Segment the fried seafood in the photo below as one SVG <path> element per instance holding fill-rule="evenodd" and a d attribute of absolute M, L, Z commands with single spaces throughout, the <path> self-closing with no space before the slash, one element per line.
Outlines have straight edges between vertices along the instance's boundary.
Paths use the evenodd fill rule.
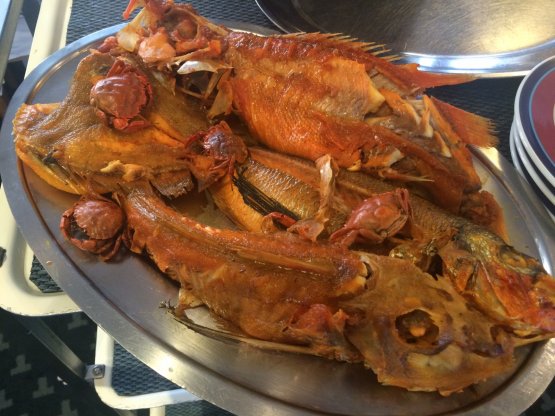
<path fill-rule="evenodd" d="M 61 216 L 60 231 L 73 245 L 109 261 L 124 243 L 132 252 L 150 257 L 156 266 L 181 286 L 176 314 L 202 304 L 250 337 L 288 346 L 306 353 L 364 365 L 373 370 L 381 383 L 419 391 L 437 391 L 445 396 L 513 367 L 513 347 L 553 336 L 555 329 L 555 283 L 537 261 L 515 250 L 502 240 L 502 213 L 492 197 L 481 189 L 466 144 L 492 145 L 488 121 L 421 94 L 428 87 L 467 81 L 466 76 L 444 76 L 422 73 L 414 65 L 396 65 L 371 53 L 371 46 L 336 36 L 313 34 L 262 37 L 217 26 L 198 16 L 190 6 L 152 0 L 130 2 L 126 15 L 137 5 L 145 5 L 134 20 L 79 63 L 67 97 L 59 104 L 22 105 L 14 120 L 15 149 L 20 159 L 53 187 L 84 196 Z M 161 199 L 185 195 L 196 184 L 200 191 L 208 190 L 221 210 L 247 231 L 213 228 L 177 212 Z M 302 156 L 310 161 L 245 145 L 245 134 L 239 133 L 230 112 L 236 113 L 259 141 L 282 152 Z M 420 197 L 408 185 L 419 182 L 445 210 Z M 460 211 L 473 220 L 451 214 Z M 111 192 L 117 204 L 105 196 Z"/>
<path fill-rule="evenodd" d="M 122 240 L 122 235 L 125 223 L 124 215 L 122 209 L 113 201 L 98 195 L 91 195 L 89 194 L 82 197 L 70 208 L 63 213 L 60 223 L 60 228 L 64 237 L 77 247 L 88 252 L 99 255 L 100 259 L 105 261 L 109 260 L 115 256 L 120 248 Z"/>
<path fill-rule="evenodd" d="M 238 113 L 262 142 L 281 151 L 315 159 L 329 153 L 340 166 L 366 170 L 378 169 L 386 176 L 399 179 L 403 176 L 391 171 L 392 165 L 434 179 L 427 185 L 433 194 L 441 195 L 441 204 L 457 212 L 463 200 L 461 192 L 473 192 L 480 186 L 464 143 L 488 145 L 494 142 L 486 121 L 434 99 L 416 96 L 427 86 L 463 81 L 459 79 L 419 73 L 414 66 L 396 66 L 363 50 L 363 45 L 316 34 L 266 37 L 234 32 L 212 24 L 195 14 L 190 7 L 147 1 L 144 9 L 130 25 L 119 34 L 120 45 L 136 52 L 151 64 L 162 65 L 207 60 L 215 71 L 232 67 L 234 72 L 220 78 L 216 101 L 231 100 Z M 531 336 L 553 331 L 552 282 L 538 262 L 515 252 L 496 236 L 467 222 L 442 215 L 440 221 L 431 218 L 437 211 L 430 206 L 413 214 L 425 219 L 426 229 L 443 242 L 440 253 L 444 262 L 444 272 L 452 278 L 457 288 L 494 316 L 510 326 L 520 335 Z M 153 39 L 173 47 L 172 59 L 145 56 Z M 497 206 L 487 197 L 473 195 L 464 201 L 478 200 L 477 205 L 492 211 L 494 220 L 499 226 Z M 413 247 L 402 246 L 394 251 L 395 256 L 414 257 Z M 438 237 L 449 232 L 452 227 L 456 235 L 446 241 Z M 248 221 L 243 212 L 234 216 L 244 223 Z M 349 215 L 354 207 L 349 205 L 344 215 Z M 132 33 L 134 44 L 127 42 Z M 289 210 L 280 215 L 289 217 Z M 131 1 L 128 11 L 134 7 Z M 319 209 L 319 205 L 307 209 Z"/>
<path fill-rule="evenodd" d="M 113 56 L 109 54 L 93 53 L 81 61 L 73 78 L 68 95 L 61 104 L 48 104 L 23 105 L 18 111 L 14 120 L 15 147 L 18 156 L 42 178 L 51 185 L 66 192 L 85 194 L 92 191 L 102 193 L 118 189 L 120 183 L 128 183 L 141 179 L 148 179 L 162 193 L 169 196 L 181 195 L 193 186 L 187 159 L 189 152 L 187 139 L 210 126 L 198 104 L 179 93 L 175 94 L 160 81 L 153 72 L 144 68 L 138 59 L 132 55 Z M 127 74 L 140 74 L 142 86 L 148 79 L 149 103 L 136 115 L 126 114 L 124 110 L 116 110 L 131 104 L 121 92 L 125 87 L 121 78 L 110 89 L 107 81 L 113 76 L 106 77 L 115 67 Z"/>
<path fill-rule="evenodd" d="M 370 237 L 362 240 L 364 249 L 388 253 L 392 256 L 411 260 L 426 271 L 432 265 L 437 268 L 437 259 L 441 259 L 441 274 L 452 281 L 453 286 L 474 305 L 512 330 L 525 343 L 553 335 L 555 328 L 555 280 L 547 274 L 539 262 L 508 245 L 498 236 L 486 228 L 451 214 L 415 195 L 410 195 L 410 209 L 407 195 L 394 198 L 392 193 L 399 192 L 394 186 L 357 172 L 339 171 L 335 179 L 333 190 L 326 191 L 333 196 L 329 209 L 328 221 L 322 224 L 323 239 L 355 231 L 357 235 Z M 250 159 L 236 168 L 238 172 L 210 188 L 216 203 L 230 218 L 245 229 L 259 232 L 268 230 L 268 215 L 272 219 L 279 214 L 291 219 L 291 224 L 315 218 L 320 207 L 320 174 L 317 168 L 306 161 L 258 148 L 250 148 Z M 410 217 L 413 229 L 403 236 L 394 236 L 401 229 Z M 379 234 L 390 238 L 387 245 L 374 246 Z M 385 233 L 389 223 L 393 227 Z"/>
<path fill-rule="evenodd" d="M 249 336 L 271 341 L 302 346 L 303 352 L 349 362 L 362 362 L 376 373 L 380 382 L 419 391 L 439 391 L 444 396 L 512 367 L 513 339 L 496 323 L 473 308 L 444 280 L 437 281 L 407 261 L 348 250 L 330 244 L 315 244 L 290 233 L 265 234 L 226 230 L 205 226 L 171 209 L 151 193 L 135 189 L 125 196 L 118 197 L 127 217 L 131 251 L 141 254 L 148 254 L 160 270 L 181 283 L 182 291 L 178 310 L 201 304 L 237 326 Z"/>
<path fill-rule="evenodd" d="M 364 171 L 380 177 L 413 183 L 426 190 L 436 203 L 458 214 L 467 197 L 480 189 L 481 183 L 473 167 L 467 144 L 491 146 L 495 141 L 488 121 L 422 94 L 425 88 L 469 81 L 469 77 L 461 75 L 443 75 L 420 72 L 415 65 L 396 65 L 387 60 L 379 46 L 354 41 L 337 35 L 307 34 L 264 36 L 234 31 L 218 26 L 199 16 L 188 5 L 174 5 L 172 1 L 130 1 L 124 17 L 139 4 L 145 6 L 129 25 L 117 35 L 120 46 L 141 56 L 150 66 L 176 68 L 188 81 L 195 70 L 214 73 L 208 87 L 199 94 L 204 97 L 215 91 L 214 105 L 208 114 L 215 116 L 235 111 L 262 143 L 278 151 L 315 160 L 329 153 L 342 168 Z M 162 45 L 171 53 L 154 56 L 150 51 Z"/>

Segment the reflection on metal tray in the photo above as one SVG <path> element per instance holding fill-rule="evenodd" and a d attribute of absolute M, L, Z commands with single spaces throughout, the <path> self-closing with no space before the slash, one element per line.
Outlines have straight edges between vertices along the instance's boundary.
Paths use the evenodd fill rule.
<path fill-rule="evenodd" d="M 445 399 L 437 394 L 411 392 L 378 384 L 372 372 L 363 367 L 304 355 L 260 349 L 246 342 L 205 335 L 185 326 L 159 307 L 162 301 L 176 302 L 178 287 L 137 256 L 125 255 L 121 261 L 103 263 L 74 247 L 61 237 L 58 226 L 61 213 L 76 200 L 76 196 L 55 190 L 17 161 L 11 134 L 11 120 L 21 103 L 56 102 L 63 98 L 79 60 L 105 37 L 114 33 L 119 26 L 88 36 L 51 56 L 29 75 L 14 96 L 7 111 L 0 137 L 0 169 L 7 197 L 15 219 L 34 252 L 63 290 L 78 304 L 80 308 L 127 350 L 161 374 L 194 394 L 230 411 L 243 415 L 271 414 L 276 415 L 348 414 L 369 415 L 409 414 L 419 416 L 438 414 L 465 415 L 518 414 L 530 406 L 547 387 L 555 372 L 555 340 L 519 350 L 517 361 L 512 373 L 501 375 Z M 546 268 L 552 271 L 555 264 L 555 242 L 547 233 L 541 206 L 521 183 L 511 165 L 493 149 L 476 154 L 477 171 L 485 181 L 485 188 L 494 194 L 505 210 L 509 233 L 516 248 L 542 258 Z M 199 309 L 194 311 L 190 318 L 204 325 L 210 318 Z"/>
<path fill-rule="evenodd" d="M 532 2 L 524 2 L 520 0 L 462 0 L 454 2 L 435 0 L 398 0 L 380 1 L 358 0 L 339 1 L 335 0 L 256 0 L 259 6 L 272 22 L 286 32 L 315 32 L 344 33 L 363 40 L 384 44 L 395 54 L 402 56 L 405 61 L 420 64 L 424 70 L 440 72 L 464 72 L 490 76 L 523 74 L 544 59 L 555 54 L 555 8 L 552 0 L 539 0 Z"/>

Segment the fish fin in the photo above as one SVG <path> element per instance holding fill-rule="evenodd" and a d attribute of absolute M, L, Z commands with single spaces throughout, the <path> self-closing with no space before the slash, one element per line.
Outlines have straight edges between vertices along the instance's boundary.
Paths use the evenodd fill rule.
<path fill-rule="evenodd" d="M 387 61 L 391 61 L 399 59 L 399 55 L 389 54 L 392 49 L 387 49 L 385 45 L 372 42 L 362 41 L 349 35 L 338 33 L 327 33 L 313 32 L 311 33 L 301 32 L 292 34 L 280 35 L 284 38 L 295 38 L 302 41 L 324 45 L 328 47 L 334 47 L 339 49 L 344 48 L 348 48 L 352 50 L 358 50 L 361 52 L 369 53 Z"/>
<path fill-rule="evenodd" d="M 379 74 L 383 75 L 388 81 L 392 83 L 406 96 L 433 86 L 458 84 L 471 81 L 474 77 L 464 74 L 442 74 L 420 71 L 417 64 L 395 64 L 391 62 L 399 58 L 398 54 L 392 52 L 383 45 L 356 39 L 342 34 L 332 33 L 321 33 L 317 32 L 309 33 L 302 32 L 298 33 L 272 36 L 267 38 L 259 38 L 260 47 L 272 50 L 271 54 L 287 56 L 289 59 L 306 58 L 312 55 L 320 59 L 324 59 L 328 57 L 338 57 L 364 65 L 367 72 L 372 76 Z"/>
<path fill-rule="evenodd" d="M 140 7 L 144 7 L 144 1 L 142 0 L 130 0 L 126 8 L 122 14 L 122 19 L 126 20 L 130 18 L 131 14 L 136 8 Z"/>
<path fill-rule="evenodd" d="M 437 73 L 429 72 L 420 70 L 418 64 L 414 63 L 399 65 L 405 72 L 412 82 L 424 89 L 434 87 L 448 85 L 455 85 L 469 82 L 475 80 L 474 76 L 467 74 L 459 74 Z"/>
<path fill-rule="evenodd" d="M 464 120 L 460 120 L 445 116 L 445 112 L 442 112 L 428 96 L 424 95 L 423 100 L 430 113 L 430 119 L 435 129 L 434 136 L 437 140 L 445 145 L 449 152 L 453 168 L 464 176 L 464 180 L 463 184 L 465 191 L 478 190 L 481 186 L 481 181 L 474 167 L 470 151 L 466 145 L 469 139 L 469 130 L 473 128 L 470 126 L 465 126 Z M 470 119 L 465 122 L 469 123 L 472 120 L 473 114 L 467 113 Z M 465 112 L 460 114 L 464 116 Z M 484 132 L 478 132 L 479 135 Z"/>
<path fill-rule="evenodd" d="M 460 109 L 431 96 L 431 101 L 444 118 L 449 122 L 460 138 L 465 143 L 481 147 L 495 147 L 499 141 L 495 135 L 495 129 L 493 123 L 487 118 Z"/>
<path fill-rule="evenodd" d="M 506 226 L 503 210 L 492 194 L 484 190 L 467 194 L 461 206 L 460 215 L 476 224 L 485 227 L 500 237 L 506 242 L 509 242 L 509 237 Z"/>
<path fill-rule="evenodd" d="M 162 172 L 156 175 L 149 181 L 156 190 L 166 197 L 171 198 L 176 198 L 186 194 L 192 190 L 194 186 L 190 171 L 187 169 L 182 169 L 184 170 Z"/>
<path fill-rule="evenodd" d="M 274 341 L 270 341 L 254 338 L 246 334 L 228 322 L 210 312 L 210 316 L 216 321 L 213 328 L 204 324 L 196 322 L 187 315 L 185 310 L 178 306 L 175 308 L 167 310 L 173 317 L 178 322 L 190 329 L 196 332 L 209 337 L 223 341 L 241 343 L 265 350 L 279 351 L 293 353 L 313 355 L 314 353 L 313 349 L 307 345 L 288 344 Z"/>
<path fill-rule="evenodd" d="M 238 175 L 232 177 L 232 181 L 241 194 L 244 201 L 251 208 L 263 215 L 267 215 L 271 213 L 278 212 L 287 216 L 297 221 L 300 219 L 297 215 L 288 209 L 279 202 L 265 194 L 259 189 L 249 182 L 244 176 L 239 173 Z"/>

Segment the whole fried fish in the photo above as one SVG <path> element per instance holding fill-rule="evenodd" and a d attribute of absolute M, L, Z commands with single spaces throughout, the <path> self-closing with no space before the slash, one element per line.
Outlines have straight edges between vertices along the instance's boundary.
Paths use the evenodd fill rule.
<path fill-rule="evenodd" d="M 410 198 L 410 219 L 418 229 L 418 235 L 398 238 L 387 245 L 363 245 L 364 249 L 388 253 L 392 256 L 411 260 L 425 270 L 437 266 L 434 260 L 441 259 L 441 274 L 451 281 L 454 287 L 474 305 L 494 319 L 512 329 L 522 344 L 553 336 L 555 329 L 555 280 L 543 268 L 540 262 L 508 245 L 501 237 L 484 227 L 452 214 L 411 193 Z M 215 202 L 235 223 L 248 230 L 259 232 L 267 230 L 267 216 L 275 212 L 297 220 L 305 220 L 316 217 L 321 206 L 321 188 L 320 174 L 314 165 L 304 160 L 258 148 L 249 148 L 250 158 L 242 165 L 238 166 L 235 174 L 224 179 L 210 188 Z M 340 170 L 335 178 L 327 221 L 322 227 L 328 237 L 341 228 L 357 211 L 357 207 L 367 199 L 395 191 L 395 186 L 360 173 Z M 376 215 L 373 211 L 366 215 Z"/>
<path fill-rule="evenodd" d="M 183 194 L 193 186 L 187 158 L 191 151 L 188 147 L 188 138 L 209 127 L 208 121 L 198 102 L 172 91 L 153 71 L 146 69 L 137 57 L 132 55 L 113 56 L 109 54 L 96 52 L 84 58 L 76 69 L 68 94 L 61 104 L 46 104 L 24 105 L 19 109 L 13 122 L 16 152 L 20 159 L 52 186 L 71 193 L 82 194 L 92 191 L 100 193 L 117 190 L 120 184 L 147 179 L 164 195 L 175 196 Z M 99 108 L 91 101 L 91 91 L 117 62 L 139 73 L 147 80 L 152 96 L 148 105 L 140 115 L 143 127 L 130 133 L 106 124 L 99 114 Z M 125 91 L 130 86 L 117 84 L 112 90 L 118 87 Z"/>
<path fill-rule="evenodd" d="M 437 391 L 446 395 L 511 368 L 513 345 L 512 338 L 497 324 L 473 308 L 444 280 L 437 281 L 407 261 L 347 250 L 333 245 L 309 242 L 287 232 L 270 235 L 219 229 L 203 225 L 174 211 L 150 192 L 134 188 L 129 194 L 117 196 L 128 220 L 129 247 L 136 253 L 148 253 L 160 270 L 180 282 L 182 288 L 180 310 L 203 304 L 216 314 L 237 326 L 249 336 L 275 342 L 302 346 L 304 352 L 343 361 L 362 362 L 376 373 L 380 382 L 419 391 Z"/>
<path fill-rule="evenodd" d="M 353 170 L 362 170 L 377 176 L 416 183 L 427 190 L 434 202 L 454 212 L 459 212 L 463 201 L 482 187 L 473 166 L 467 143 L 490 147 L 495 141 L 487 120 L 421 94 L 425 88 L 469 81 L 470 77 L 461 75 L 443 75 L 419 72 L 416 65 L 396 65 L 376 55 L 383 55 L 379 46 L 354 41 L 337 35 L 309 34 L 262 36 L 230 30 L 212 23 L 198 15 L 190 6 L 157 0 L 139 1 L 131 0 L 124 14 L 125 18 L 137 6 L 144 5 L 144 9 L 117 35 L 120 46 L 139 55 L 148 64 L 159 67 L 181 65 L 177 72 L 187 77 L 196 70 L 214 72 L 218 87 L 212 85 L 208 90 L 217 92 L 210 115 L 227 114 L 233 109 L 245 122 L 253 134 L 264 144 L 278 151 L 306 158 L 314 161 L 329 153 L 341 167 Z"/>

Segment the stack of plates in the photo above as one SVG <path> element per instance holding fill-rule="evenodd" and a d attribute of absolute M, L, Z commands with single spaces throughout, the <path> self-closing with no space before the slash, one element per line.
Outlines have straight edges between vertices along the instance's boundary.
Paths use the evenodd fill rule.
<path fill-rule="evenodd" d="M 515 103 L 515 113 L 510 136 L 511 154 L 515 167 L 531 186 L 539 197 L 555 222 L 555 56 L 540 63 L 524 78 L 517 91 Z"/>

